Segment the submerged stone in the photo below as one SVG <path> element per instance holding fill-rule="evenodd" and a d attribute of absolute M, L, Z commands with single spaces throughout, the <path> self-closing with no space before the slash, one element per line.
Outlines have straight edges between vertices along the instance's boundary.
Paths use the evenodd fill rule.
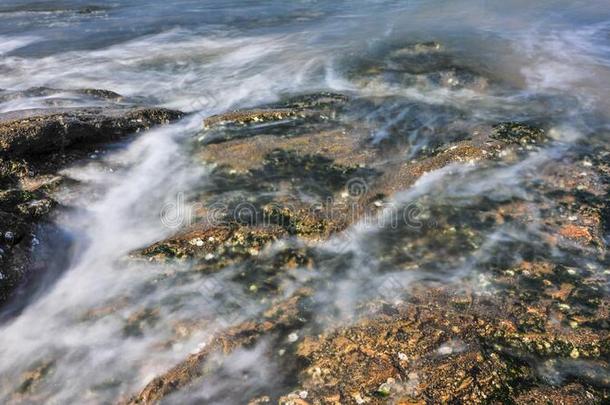
<path fill-rule="evenodd" d="M 266 107 L 237 111 L 216 115 L 203 119 L 203 131 L 199 137 L 199 142 L 204 145 L 212 144 L 250 137 L 260 134 L 282 136 L 296 136 L 315 128 L 319 130 L 330 126 L 335 119 L 340 107 L 348 101 L 347 97 L 339 94 L 327 92 L 322 92 L 309 95 L 299 95 Z"/>
<path fill-rule="evenodd" d="M 547 138 L 544 131 L 538 128 L 526 124 L 510 122 L 508 123 L 503 123 L 495 125 L 491 134 L 492 138 L 508 142 L 518 143 L 523 145 L 530 144 L 539 144 L 545 141 Z"/>

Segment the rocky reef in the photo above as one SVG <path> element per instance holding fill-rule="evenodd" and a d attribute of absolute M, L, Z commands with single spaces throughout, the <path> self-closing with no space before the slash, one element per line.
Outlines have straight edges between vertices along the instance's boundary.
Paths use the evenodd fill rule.
<path fill-rule="evenodd" d="M 434 279 L 447 268 L 470 264 L 472 272 L 466 277 L 440 284 L 417 280 L 406 286 L 395 280 L 372 299 L 367 292 L 375 285 L 355 286 L 351 296 L 362 294 L 347 324 L 332 308 L 337 302 L 328 301 L 328 289 L 341 278 L 346 267 L 359 265 L 348 245 L 355 239 L 353 225 L 383 215 L 390 201 L 399 201 L 398 195 L 434 173 L 472 167 L 490 173 L 530 160 L 552 142 L 546 130 L 520 121 L 472 125 L 467 136 L 411 155 L 411 145 L 397 143 L 392 146 L 371 144 L 369 122 L 358 119 L 363 100 L 333 94 L 333 103 L 320 106 L 314 100 L 328 98 L 328 93 L 308 95 L 307 115 L 289 97 L 283 104 L 229 113 L 204 120 L 202 133 L 192 146 L 194 158 L 213 166 L 212 183 L 190 197 L 200 207 L 213 207 L 221 201 L 228 203 L 212 214 L 202 208 L 189 228 L 172 237 L 133 254 L 157 261 L 190 262 L 192 271 L 210 274 L 232 265 L 242 269 L 234 278 L 246 296 L 260 299 L 271 312 L 280 310 L 291 318 L 278 320 L 268 316 L 249 320 L 219 332 L 203 349 L 150 383 L 128 403 L 156 403 L 163 398 L 201 385 L 228 365 L 214 356 L 214 352 L 229 360 L 232 353 L 271 338 L 282 357 L 285 392 L 275 390 L 252 398 L 234 397 L 250 403 L 314 404 L 439 403 L 561 403 L 575 401 L 600 404 L 608 399 L 608 353 L 607 295 L 603 293 L 608 274 L 597 264 L 607 256 L 603 236 L 607 225 L 608 165 L 598 163 L 608 154 L 589 144 L 568 159 L 543 161 L 535 168 L 540 174 L 529 198 L 485 198 L 449 205 L 442 195 L 418 197 L 414 221 L 383 229 L 389 243 L 374 242 L 380 275 L 395 269 L 423 272 Z M 285 301 L 284 280 L 321 267 L 332 273 L 313 276 L 306 284 L 308 292 L 296 291 Z M 501 244 L 489 243 L 490 234 L 509 230 L 522 234 L 523 243 L 509 237 Z M 339 250 L 326 251 L 325 246 L 339 240 Z M 283 306 L 301 301 L 308 302 L 289 310 Z M 226 129 L 224 139 L 217 136 L 219 126 Z M 414 207 L 397 205 L 401 214 Z M 541 228 L 528 227 L 535 217 Z M 210 402 L 225 400 L 211 395 Z"/>
<path fill-rule="evenodd" d="M 607 403 L 610 399 L 610 351 L 608 258 L 610 151 L 598 137 L 582 137 L 568 148 L 554 137 L 553 110 L 543 117 L 536 105 L 522 121 L 503 120 L 500 112 L 485 120 L 468 109 L 375 94 L 373 88 L 399 86 L 485 93 L 501 85 L 489 72 L 477 71 L 455 59 L 437 42 L 427 42 L 396 47 L 359 61 L 348 75 L 366 90 L 358 94 L 327 91 L 285 95 L 277 102 L 203 118 L 199 132 L 188 141 L 189 160 L 209 170 L 207 178 L 187 193 L 188 219 L 173 235 L 133 251 L 125 260 L 165 266 L 166 271 L 143 288 L 157 289 L 161 280 L 173 286 L 222 275 L 230 281 L 231 291 L 204 291 L 215 304 L 222 327 L 179 363 L 149 379 L 135 392 L 118 392 L 117 402 L 128 404 L 178 403 L 195 390 L 206 403 L 355 404 L 515 403 L 520 404 Z M 56 171 L 103 144 L 181 117 L 182 113 L 158 108 L 93 108 L 34 111 L 0 115 L 0 214 L 2 279 L 1 301 L 27 277 L 35 225 L 45 221 L 55 204 L 52 191 L 61 178 Z M 281 371 L 253 389 L 242 389 L 250 376 L 234 365 L 236 355 L 248 350 L 264 352 L 255 365 Z M 160 311 L 152 307 L 125 317 L 124 338 L 143 340 L 158 321 Z M 33 366 L 13 395 L 16 403 L 37 397 L 37 385 L 55 366 L 50 362 Z M 169 346 L 212 324 L 209 319 L 191 319 L 177 326 Z M 86 321 L 122 310 L 123 302 L 111 302 L 82 316 Z M 202 394 L 201 390 L 237 373 L 235 386 Z M 87 91 L 88 95 L 117 99 L 113 93 Z"/>

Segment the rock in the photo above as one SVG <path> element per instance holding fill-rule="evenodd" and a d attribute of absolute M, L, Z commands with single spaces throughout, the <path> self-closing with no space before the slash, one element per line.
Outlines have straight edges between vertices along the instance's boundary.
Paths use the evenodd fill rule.
<path fill-rule="evenodd" d="M 570 383 L 565 386 L 559 387 L 535 386 L 519 394 L 515 399 L 515 403 L 519 405 L 544 404 L 595 403 L 597 395 L 590 392 L 583 385 L 576 383 Z M 607 397 L 603 399 L 607 400 Z"/>
<path fill-rule="evenodd" d="M 123 329 L 123 334 L 127 337 L 138 337 L 143 336 L 145 328 L 149 327 L 153 327 L 157 322 L 159 318 L 159 309 L 146 308 L 144 310 L 138 311 L 133 314 L 127 319 Z"/>
<path fill-rule="evenodd" d="M 350 245 L 350 226 L 366 218 L 377 218 L 387 202 L 429 173 L 452 166 L 493 171 L 517 163 L 546 145 L 547 137 L 543 130 L 523 123 L 473 124 L 460 127 L 466 131 L 455 137 L 441 138 L 439 144 L 413 151 L 408 142 L 374 142 L 359 108 L 373 108 L 389 100 L 351 100 L 334 95 L 308 97 L 301 94 L 301 99 L 213 117 L 192 153 L 204 163 L 213 165 L 210 179 L 193 194 L 193 203 L 199 205 L 199 223 L 137 253 L 157 261 L 177 258 L 191 262 L 193 270 L 209 272 L 229 266 L 237 273 L 231 278 L 245 294 L 266 304 L 290 293 L 295 279 L 302 280 L 321 298 L 315 322 L 290 324 L 271 334 L 259 328 L 259 319 L 228 330 L 229 341 L 221 339 L 226 352 L 249 346 L 265 335 L 272 341 L 273 355 L 290 364 L 287 386 L 278 395 L 280 403 L 505 403 L 544 396 L 534 388 L 549 385 L 540 375 L 540 362 L 551 360 L 594 362 L 601 370 L 608 366 L 608 302 L 599 268 L 586 268 L 604 253 L 603 241 L 606 186 L 603 164 L 591 158 L 576 171 L 573 164 L 584 160 L 575 155 L 573 162 L 541 162 L 536 183 L 527 189 L 528 197 L 462 196 L 459 192 L 448 200 L 439 189 L 417 198 L 418 222 L 384 227 L 381 238 L 371 237 L 354 247 Z M 187 359 L 178 367 L 155 379 L 134 401 L 155 401 L 197 379 L 208 379 L 201 364 L 213 349 L 205 349 L 199 357 Z M 349 291 L 354 314 L 344 319 L 338 304 L 324 301 L 338 281 L 369 265 L 352 258 L 374 256 L 374 276 Z M 602 381 L 573 375 L 578 384 L 599 403 L 608 397 Z M 329 109 L 350 122 L 330 117 L 331 129 L 309 116 L 299 116 L 297 112 Z M 396 59 L 444 51 L 436 44 L 406 49 Z M 207 208 L 224 204 L 223 226 L 205 223 Z M 388 277 L 389 286 L 372 282 L 394 272 L 417 278 L 406 287 Z M 345 249 L 331 244 L 344 232 L 347 241 Z M 579 185 L 577 176 L 587 169 L 586 181 Z M 211 132 L 218 131 L 213 142 L 204 141 Z M 557 389 L 571 391 L 562 381 Z M 568 252 L 577 252 L 571 263 Z M 467 268 L 468 278 L 459 274 Z"/>
<path fill-rule="evenodd" d="M 509 122 L 511 123 L 501 123 L 494 126 L 490 137 L 507 142 L 517 143 L 522 145 L 533 144 L 539 144 L 545 141 L 547 138 L 544 131 L 526 124 Z"/>
<path fill-rule="evenodd" d="M 212 271 L 230 263 L 253 260 L 249 249 L 261 250 L 273 241 L 289 236 L 296 236 L 305 241 L 325 240 L 368 215 L 374 217 L 384 206 L 383 200 L 412 185 L 423 175 L 455 163 L 472 164 L 483 161 L 500 160 L 500 153 L 516 147 L 513 143 L 491 138 L 492 127 L 483 128 L 473 132 L 470 139 L 453 143 L 431 150 L 420 158 L 406 161 L 398 157 L 404 152 L 399 146 L 389 159 L 384 150 L 375 147 L 358 131 L 350 132 L 357 124 L 344 129 L 300 132 L 286 136 L 278 134 L 271 139 L 265 134 L 252 133 L 251 123 L 260 119 L 285 119 L 284 110 L 256 109 L 212 117 L 206 124 L 211 128 L 215 126 L 239 126 L 244 136 L 197 147 L 195 151 L 197 157 L 216 166 L 200 195 L 193 197 L 192 204 L 203 208 L 197 215 L 203 219 L 194 228 L 207 229 L 203 234 L 187 233 L 152 246 L 139 252 L 160 259 L 176 257 L 195 261 L 199 268 Z M 247 234 L 249 228 L 261 235 L 267 233 L 271 236 L 263 243 L 245 247 L 242 253 L 235 255 L 228 234 L 219 238 L 222 248 L 207 249 L 207 232 L 213 232 L 215 227 L 233 223 Z M 333 106 L 339 105 L 345 111 L 349 99 L 335 94 L 317 93 L 310 96 L 302 95 L 284 102 L 291 107 L 306 108 Z M 205 224 L 210 216 L 205 207 L 215 207 L 221 205 L 225 207 L 221 215 L 222 224 Z M 195 246 L 189 241 L 198 238 L 204 246 Z M 219 211 L 215 210 L 214 216 L 218 219 Z M 247 212 L 247 219 L 242 213 Z"/>
<path fill-rule="evenodd" d="M 106 7 L 99 6 L 95 5 L 90 5 L 78 9 L 78 13 L 81 14 L 91 14 L 101 12 L 108 10 Z"/>
<path fill-rule="evenodd" d="M 154 125 L 166 123 L 180 118 L 183 113 L 160 108 L 111 108 L 94 107 L 86 108 L 43 109 L 19 111 L 0 114 L 0 231 L 3 236 L 0 240 L 0 247 L 4 252 L 0 258 L 0 305 L 7 301 L 17 288 L 29 280 L 32 263 L 32 253 L 42 242 L 34 235 L 38 226 L 49 226 L 47 218 L 57 204 L 50 195 L 63 179 L 56 173 L 70 163 L 86 156 L 88 152 L 101 143 L 116 140 Z M 102 90 L 84 89 L 80 93 L 99 98 L 117 98 L 117 93 Z M 26 90 L 29 94 L 34 93 L 42 95 L 54 94 L 56 90 L 44 88 Z"/>
<path fill-rule="evenodd" d="M 333 131 L 316 131 L 302 136 L 290 137 L 279 137 L 273 142 L 269 142 L 266 135 L 256 135 L 243 139 L 238 139 L 220 143 L 210 144 L 198 151 L 196 156 L 205 162 L 214 164 L 235 170 L 240 173 L 261 168 L 266 156 L 274 150 L 288 150 L 297 151 L 302 155 L 317 155 L 333 161 L 336 165 L 349 166 L 366 165 L 371 163 L 375 152 L 361 145 L 365 140 L 356 134 L 338 130 Z"/>
<path fill-rule="evenodd" d="M 374 50 L 368 55 L 363 56 L 360 62 L 350 69 L 350 77 L 364 87 L 373 89 L 380 87 L 395 86 L 401 88 L 415 87 L 421 89 L 445 88 L 450 90 L 467 89 L 479 92 L 487 91 L 492 81 L 489 77 L 489 72 L 481 72 L 467 65 L 440 43 L 432 41 L 417 43 L 408 43 L 404 45 L 397 45 Z"/>
<path fill-rule="evenodd" d="M 314 114 L 310 112 L 287 108 L 283 109 L 260 109 L 239 111 L 208 117 L 203 122 L 204 129 L 208 129 L 220 126 L 233 126 L 237 127 L 260 123 L 275 122 L 301 118 L 303 119 Z"/>
<path fill-rule="evenodd" d="M 211 372 L 210 368 L 204 367 L 205 361 L 212 355 L 219 352 L 227 354 L 240 347 L 254 344 L 258 339 L 289 328 L 301 325 L 306 315 L 303 311 L 303 304 L 311 291 L 300 291 L 291 297 L 283 301 L 275 303 L 263 316 L 261 320 L 245 322 L 222 332 L 210 340 L 202 350 L 192 355 L 163 375 L 152 380 L 140 393 L 129 400 L 127 404 L 145 404 L 156 403 L 171 393 L 190 384 L 194 383 L 205 374 Z"/>
<path fill-rule="evenodd" d="M 16 392 L 14 393 L 13 398 L 17 401 L 22 397 L 32 392 L 41 381 L 48 375 L 53 372 L 54 365 L 54 361 L 44 361 L 38 363 L 28 371 L 24 373 L 22 377 L 22 381 Z"/>
<path fill-rule="evenodd" d="M 63 151 L 75 145 L 81 144 L 92 145 L 116 140 L 140 130 L 149 128 L 155 125 L 167 123 L 181 117 L 182 113 L 170 110 L 157 108 L 113 109 L 107 108 L 67 108 L 53 110 L 45 109 L 29 110 L 0 114 L 0 157 L 14 159 L 22 157 L 33 157 L 46 153 Z"/>
<path fill-rule="evenodd" d="M 199 143 L 203 145 L 215 144 L 231 140 L 252 137 L 258 135 L 294 136 L 307 132 L 332 127 L 337 114 L 348 100 L 347 96 L 326 92 L 298 96 L 286 99 L 280 103 L 260 108 L 230 112 L 209 117 L 203 120 L 203 130 L 198 139 Z"/>
<path fill-rule="evenodd" d="M 0 275 L 0 305 L 5 302 L 14 290 L 17 287 L 22 283 L 27 276 L 30 262 L 31 246 L 31 234 L 34 229 L 33 219 L 27 215 L 16 213 L 11 213 L 0 210 L 0 248 L 4 252 L 0 257 Z"/>
<path fill-rule="evenodd" d="M 0 102 L 3 102 L 15 99 L 23 98 L 42 97 L 50 97 L 53 102 L 57 102 L 56 96 L 65 95 L 67 94 L 73 96 L 85 96 L 94 99 L 117 101 L 121 101 L 124 97 L 119 94 L 109 90 L 85 88 L 86 89 L 76 89 L 66 90 L 43 87 L 36 87 L 21 91 L 14 91 L 0 90 Z"/>
<path fill-rule="evenodd" d="M 307 337 L 299 343 L 297 353 L 304 365 L 299 377 L 299 389 L 308 390 L 308 399 L 315 403 L 331 396 L 338 396 L 337 402 L 352 403 L 354 391 L 362 398 L 369 397 L 368 404 L 384 403 L 388 400 L 409 403 L 424 400 L 435 403 L 481 403 L 513 401 L 520 396 L 520 387 L 528 387 L 527 381 L 536 382 L 536 370 L 520 360 L 526 356 L 515 351 L 516 345 L 505 351 L 494 346 L 496 337 L 510 332 L 510 321 L 520 303 L 481 300 L 474 302 L 469 309 L 452 309 L 447 302 L 456 298 L 442 291 L 452 291 L 452 286 L 434 291 L 412 288 L 413 297 L 408 302 L 397 307 L 394 315 L 386 315 L 387 311 L 378 312 L 376 316 L 369 313 L 354 325 L 337 329 L 314 339 Z M 463 342 L 463 349 L 443 358 L 436 355 L 439 345 L 448 338 Z M 573 335 L 570 343 L 552 343 L 547 347 L 564 346 L 569 349 L 560 355 L 575 358 L 574 353 L 583 354 L 571 345 L 578 341 Z M 537 351 L 538 345 L 529 333 L 518 338 L 528 346 L 525 350 Z M 586 340 L 596 341 L 607 339 L 607 332 L 598 331 L 595 335 L 580 334 Z M 602 400 L 604 393 L 591 388 L 591 399 Z M 408 362 L 393 362 L 397 355 L 408 358 Z M 582 341 L 582 347 L 590 347 Z"/>
<path fill-rule="evenodd" d="M 226 224 L 201 228 L 200 224 L 171 238 L 134 253 L 158 260 L 184 259 L 191 258 L 202 258 L 207 261 L 216 258 L 222 262 L 218 264 L 223 266 L 234 260 L 243 260 L 253 255 L 253 249 L 260 249 L 266 244 L 286 234 L 280 227 L 253 227 L 241 226 L 234 222 L 227 222 Z"/>

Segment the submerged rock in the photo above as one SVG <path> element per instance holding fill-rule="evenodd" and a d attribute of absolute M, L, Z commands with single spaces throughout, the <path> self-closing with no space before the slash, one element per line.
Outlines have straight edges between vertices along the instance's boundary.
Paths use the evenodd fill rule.
<path fill-rule="evenodd" d="M 294 382 L 281 396 L 270 392 L 256 398 L 276 398 L 282 403 L 387 403 L 459 402 L 478 403 L 503 402 L 543 395 L 530 387 L 541 382 L 535 360 L 551 358 L 607 362 L 607 332 L 600 328 L 606 307 L 599 293 L 600 284 L 592 279 L 566 279 L 561 268 L 543 270 L 506 256 L 529 257 L 537 250 L 565 249 L 547 237 L 536 249 L 508 238 L 500 253 L 494 245 L 484 247 L 494 260 L 477 256 L 495 225 L 509 223 L 516 227 L 532 222 L 526 201 L 481 198 L 453 205 L 432 195 L 421 199 L 428 209 L 418 226 L 403 224 L 385 230 L 384 237 L 389 240 L 375 251 L 375 259 L 384 272 L 411 270 L 431 275 L 472 262 L 488 287 L 501 289 L 495 296 L 454 293 L 474 289 L 468 280 L 431 293 L 424 282 L 419 289 L 400 287 L 388 297 L 408 298 L 406 303 L 364 302 L 363 307 L 382 306 L 380 312 L 362 314 L 351 326 L 334 327 L 333 308 L 324 307 L 320 316 L 326 323 L 297 331 L 282 330 L 282 339 L 297 350 L 282 348 L 281 353 L 297 365 L 289 380 Z M 363 218 L 363 213 L 375 215 L 400 191 L 406 190 L 425 175 L 454 165 L 492 169 L 519 161 L 536 149 L 523 146 L 543 147 L 547 138 L 543 130 L 518 122 L 479 126 L 462 139 L 441 144 L 410 159 L 403 159 L 408 146 L 397 144 L 379 147 L 365 134 L 366 123 L 355 121 L 328 130 L 301 122 L 269 135 L 255 126 L 258 121 L 289 118 L 272 109 L 256 109 L 235 115 L 215 116 L 208 126 L 229 133 L 237 128 L 241 136 L 224 138 L 194 149 L 195 158 L 214 166 L 209 182 L 192 198 L 203 207 L 200 217 L 205 218 L 206 207 L 225 202 L 224 226 L 203 227 L 204 222 L 137 252 L 154 260 L 183 259 L 194 264 L 194 270 L 218 271 L 228 266 L 239 270 L 232 280 L 241 286 L 244 293 L 268 303 L 286 292 L 281 285 L 294 274 L 324 268 L 329 272 L 307 285 L 324 292 L 333 282 L 333 272 L 350 265 L 350 248 L 326 254 L 320 244 Z M 194 380 L 211 376 L 199 370 L 212 349 L 207 349 L 154 381 L 133 401 L 152 402 Z M 599 236 L 603 225 L 588 212 L 582 213 L 587 232 L 560 221 L 542 230 L 554 236 Z M 255 327 L 238 330 L 241 337 L 223 345 L 232 351 L 266 334 Z M 600 384 L 583 380 L 573 395 L 589 393 L 598 401 L 608 397 Z M 324 209 L 308 210 L 327 197 L 326 206 L 337 216 L 329 217 Z M 596 179 L 587 190 L 603 194 L 605 190 Z M 541 196 L 536 207 L 552 212 Z M 246 216 L 231 214 L 243 207 L 247 203 Z M 302 95 L 306 108 L 312 108 L 308 98 Z M 366 246 L 359 246 L 361 255 L 367 255 Z"/>
<path fill-rule="evenodd" d="M 401 191 L 408 190 L 426 175 L 445 169 L 449 173 L 479 169 L 483 176 L 522 161 L 545 146 L 548 139 L 544 129 L 518 122 L 464 124 L 461 135 L 440 137 L 438 143 L 414 153 L 410 144 L 397 142 L 378 143 L 370 135 L 371 122 L 361 109 L 378 107 L 380 100 L 353 101 L 335 94 L 317 94 L 244 111 L 215 116 L 206 121 L 208 134 L 193 149 L 194 158 L 211 167 L 210 179 L 191 197 L 201 208 L 197 224 L 136 253 L 152 260 L 184 259 L 196 273 L 235 270 L 231 278 L 243 295 L 266 305 L 290 294 L 294 285 L 311 287 L 316 317 L 275 329 L 273 320 L 263 329 L 257 321 L 228 328 L 215 343 L 151 382 L 132 402 L 151 403 L 200 379 L 213 381 L 211 369 L 201 365 L 220 346 L 225 354 L 266 337 L 280 345 L 279 356 L 289 363 L 284 392 L 259 392 L 252 402 L 270 401 L 288 404 L 319 403 L 524 403 L 529 399 L 553 398 L 541 364 L 558 359 L 558 366 L 579 360 L 594 365 L 585 372 L 573 372 L 555 388 L 569 397 L 601 402 L 608 400 L 607 377 L 597 371 L 609 367 L 608 300 L 604 293 L 604 277 L 592 263 L 605 252 L 607 169 L 598 161 L 555 161 L 542 162 L 530 170 L 538 172 L 535 184 L 527 184 L 527 194 L 471 195 L 467 184 L 452 194 L 436 188 L 417 198 L 418 222 L 380 225 L 384 232 L 365 233 L 358 246 L 335 246 L 333 238 L 364 218 L 376 218 Z M 444 52 L 436 43 L 404 50 L 392 58 L 409 61 L 411 57 Z M 336 314 L 346 309 L 332 299 L 339 284 L 349 297 L 354 313 L 348 320 Z M 389 289 L 374 283 L 387 273 L 420 279 L 407 286 L 395 282 Z M 206 209 L 223 205 L 222 226 L 206 224 Z M 340 118 L 322 123 L 302 112 L 334 110 Z M 355 273 L 364 278 L 346 293 L 342 283 Z M 204 139 L 215 130 L 215 139 Z"/>
<path fill-rule="evenodd" d="M 261 339 L 278 334 L 281 336 L 286 334 L 286 330 L 298 327 L 303 324 L 307 316 L 307 310 L 306 301 L 311 292 L 304 289 L 288 299 L 276 303 L 258 320 L 244 322 L 228 329 L 211 338 L 200 351 L 191 355 L 185 360 L 171 369 L 167 373 L 152 380 L 139 394 L 128 400 L 125 404 L 146 404 L 157 403 L 170 394 L 189 385 L 196 383 L 198 379 L 210 374 L 221 365 L 215 362 L 206 366 L 206 362 L 211 359 L 214 354 L 222 354 L 226 355 L 241 347 L 251 346 Z M 283 339 L 279 336 L 278 341 Z"/>
<path fill-rule="evenodd" d="M 413 43 L 375 50 L 349 68 L 351 79 L 363 86 L 373 91 L 378 87 L 394 86 L 398 89 L 413 87 L 420 89 L 429 90 L 442 88 L 450 90 L 466 89 L 478 92 L 486 92 L 490 87 L 491 81 L 486 72 L 478 72 L 461 61 L 443 45 L 437 42 L 431 41 L 429 42 Z"/>
<path fill-rule="evenodd" d="M 192 204 L 202 207 L 200 228 L 206 228 L 205 223 L 210 214 L 205 207 L 224 207 L 221 224 L 212 224 L 211 233 L 218 226 L 241 221 L 240 232 L 249 229 L 274 235 L 254 248 L 258 250 L 275 240 L 294 235 L 306 241 L 323 241 L 362 219 L 373 217 L 384 208 L 384 200 L 389 199 L 397 192 L 408 188 L 424 175 L 454 164 L 472 165 L 486 161 L 491 162 L 505 159 L 516 147 L 511 139 L 496 139 L 497 128 L 485 127 L 473 131 L 466 140 L 449 143 L 429 151 L 418 158 L 404 161 L 403 155 L 409 146 L 394 145 L 394 150 L 379 147 L 365 134 L 366 123 L 352 121 L 348 124 L 338 122 L 339 127 L 331 131 L 304 123 L 297 125 L 297 132 L 287 129 L 270 138 L 249 124 L 254 121 L 286 118 L 276 110 L 256 109 L 216 116 L 206 121 L 208 126 L 239 126 L 242 137 L 220 140 L 194 148 L 195 157 L 215 166 L 201 193 L 192 197 Z M 231 258 L 233 248 L 230 241 L 221 239 L 226 246 L 223 251 L 203 249 L 208 245 L 204 231 L 201 248 L 190 244 L 191 236 L 170 238 L 143 250 L 146 255 L 158 258 L 181 258 L 193 260 L 208 269 L 217 269 L 229 263 L 222 258 Z M 344 112 L 349 110 L 348 98 L 332 93 L 316 93 L 310 96 L 302 95 L 279 104 L 310 108 L 314 106 L 341 105 Z M 245 207 L 249 216 L 246 220 L 239 214 Z M 240 261 L 249 258 L 241 255 Z"/>
<path fill-rule="evenodd" d="M 494 126 L 491 135 L 492 138 L 500 140 L 524 145 L 531 144 L 539 144 L 545 141 L 547 138 L 544 131 L 538 128 L 526 124 L 513 122 L 501 123 Z"/>
<path fill-rule="evenodd" d="M 331 126 L 342 106 L 348 102 L 347 96 L 326 92 L 304 95 L 289 98 L 282 102 L 260 108 L 236 111 L 212 116 L 203 120 L 203 131 L 199 138 L 199 142 L 205 145 L 223 142 L 230 140 L 250 137 L 260 134 L 285 136 L 302 134 L 315 128 L 317 130 Z"/>

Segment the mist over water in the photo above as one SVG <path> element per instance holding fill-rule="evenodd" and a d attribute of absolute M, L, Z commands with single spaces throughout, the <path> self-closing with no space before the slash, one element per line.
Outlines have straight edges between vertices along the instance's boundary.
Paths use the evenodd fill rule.
<path fill-rule="evenodd" d="M 123 95 L 123 104 L 155 104 L 192 113 L 180 121 L 121 143 L 63 172 L 77 183 L 64 186 L 55 197 L 67 207 L 56 214 L 55 223 L 74 238 L 67 265 L 55 281 L 40 291 L 23 310 L 0 325 L 0 403 L 12 402 L 16 385 L 24 373 L 37 365 L 52 364 L 54 372 L 44 380 L 42 401 L 49 403 L 112 403 L 141 389 L 147 382 L 181 360 L 222 327 L 261 312 L 265 306 L 247 298 L 234 313 L 217 315 L 231 297 L 210 298 L 208 291 L 235 291 L 231 275 L 240 269 L 230 266 L 213 276 L 192 274 L 187 264 L 161 264 L 125 258 L 132 252 L 175 233 L 160 220 L 160 212 L 180 194 L 206 183 L 210 172 L 190 158 L 188 142 L 197 136 L 203 117 L 229 110 L 274 102 L 287 94 L 332 90 L 352 95 L 397 100 L 381 103 L 362 114 L 371 127 L 370 140 L 376 144 L 391 138 L 396 131 L 404 132 L 414 155 L 447 132 L 458 133 L 476 121 L 529 120 L 549 126 L 554 143 L 517 164 L 475 170 L 466 161 L 424 176 L 413 186 L 394 195 L 394 205 L 403 208 L 414 201 L 433 207 L 468 207 L 483 196 L 496 201 L 539 198 L 528 186 L 543 163 L 571 154 L 576 141 L 585 137 L 604 144 L 610 125 L 610 10 L 606 1 L 508 1 L 501 4 L 482 0 L 460 1 L 185 1 L 5 1 L 0 4 L 0 108 L 0 112 L 57 106 L 86 106 L 92 99 L 69 91 L 86 88 L 107 89 Z M 358 302 L 408 287 L 411 282 L 424 279 L 440 283 L 471 277 L 480 292 L 489 292 L 479 270 L 506 240 L 528 240 L 539 232 L 534 221 L 526 233 L 506 227 L 490 229 L 485 242 L 468 257 L 409 272 L 384 258 L 404 240 L 403 230 L 361 223 L 350 226 L 347 243 L 340 235 L 316 246 L 322 257 L 340 252 L 352 252 L 344 261 L 324 261 L 312 271 L 299 271 L 282 281 L 288 292 L 312 280 L 327 280 L 329 287 L 317 290 L 319 300 L 339 307 L 339 320 L 349 321 Z M 401 83 L 364 81 L 352 73 L 364 63 L 398 46 L 421 41 L 438 41 L 462 63 L 491 81 L 457 89 L 428 83 L 406 86 Z M 224 383 L 168 401 L 212 401 L 245 373 L 262 386 L 272 386 L 278 365 L 267 358 L 273 350 L 264 344 L 232 354 L 235 369 L 224 370 Z M 416 112 L 419 126 L 411 128 L 394 113 L 407 107 Z M 145 334 L 125 329 L 126 321 L 139 316 L 150 325 Z M 26 91 L 36 86 L 62 90 L 35 94 Z M 293 240 L 282 240 L 276 244 L 299 244 Z M 332 268 L 342 269 L 334 276 L 328 276 Z M 102 106 L 108 101 L 92 100 Z"/>

